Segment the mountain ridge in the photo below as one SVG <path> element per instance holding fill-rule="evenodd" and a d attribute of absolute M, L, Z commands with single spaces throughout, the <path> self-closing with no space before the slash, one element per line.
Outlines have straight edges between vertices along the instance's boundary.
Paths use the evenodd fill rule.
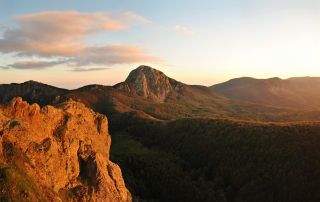
<path fill-rule="evenodd" d="M 237 119 L 252 121 L 284 122 L 289 121 L 303 121 L 320 120 L 320 111 L 315 107 L 306 107 L 304 103 L 296 102 L 299 107 L 293 108 L 286 104 L 291 99 L 281 98 L 284 100 L 281 106 L 273 105 L 270 102 L 260 103 L 253 100 L 243 100 L 234 98 L 204 86 L 192 85 L 188 85 L 168 77 L 162 72 L 147 66 L 141 66 L 131 71 L 126 80 L 113 86 L 94 85 L 89 85 L 73 90 L 69 90 L 57 88 L 37 82 L 27 82 L 20 84 L 6 84 L 0 85 L 0 89 L 6 93 L 6 99 L 1 100 L 7 102 L 15 96 L 20 96 L 30 104 L 37 103 L 42 107 L 48 104 L 55 105 L 68 101 L 70 99 L 84 103 L 89 108 L 106 115 L 113 121 L 121 117 L 121 114 L 133 111 L 140 111 L 134 116 L 150 117 L 161 120 L 169 120 L 186 117 L 192 117 L 196 116 Z M 244 90 L 251 83 L 259 80 L 252 78 L 244 77 L 245 82 L 241 82 Z M 240 91 L 232 89 L 232 84 L 229 89 L 235 91 L 233 94 L 246 95 Z M 281 82 L 280 78 L 272 78 L 273 82 Z M 271 94 L 274 101 L 278 95 Z M 261 86 L 269 86 L 268 81 Z M 256 89 L 256 93 L 260 93 L 260 89 Z M 44 92 L 47 87 L 49 92 Z M 240 79 L 234 79 L 235 83 Z M 275 87 L 273 91 L 278 91 Z"/>
<path fill-rule="evenodd" d="M 215 90 L 221 94 L 231 99 L 237 99 L 259 104 L 275 106 L 280 107 L 285 107 L 294 109 L 309 110 L 319 110 L 320 98 L 320 79 L 315 77 L 312 79 L 307 77 L 305 78 L 291 78 L 283 80 L 277 77 L 273 78 L 265 79 L 256 79 L 243 77 L 241 78 L 231 79 L 231 80 L 218 84 L 211 86 L 210 88 Z"/>
<path fill-rule="evenodd" d="M 196 89 L 191 86 L 193 85 L 188 85 L 171 78 L 167 76 L 162 72 L 148 66 L 141 65 L 137 68 L 131 71 L 125 81 L 115 85 L 114 87 L 122 91 L 129 93 L 133 91 L 137 94 L 145 98 L 149 98 L 159 103 L 163 103 L 170 95 L 176 97 L 180 95 L 194 95 L 193 89 L 194 90 Z M 211 92 L 214 96 L 215 94 L 214 90 Z"/>

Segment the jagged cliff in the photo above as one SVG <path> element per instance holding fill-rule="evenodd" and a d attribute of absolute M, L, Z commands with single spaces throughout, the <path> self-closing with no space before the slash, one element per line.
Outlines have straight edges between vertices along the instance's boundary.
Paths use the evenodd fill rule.
<path fill-rule="evenodd" d="M 142 65 L 137 68 L 131 71 L 125 82 L 120 83 L 115 86 L 117 89 L 128 93 L 135 90 L 135 93 L 146 98 L 150 98 L 157 102 L 163 103 L 167 96 L 171 93 L 179 92 L 183 90 L 188 90 L 187 85 L 177 81 L 168 77 L 162 72 L 147 66 Z"/>
<path fill-rule="evenodd" d="M 77 201 L 131 201 L 131 194 L 126 188 L 123 180 L 120 168 L 109 160 L 109 154 L 111 138 L 108 132 L 108 121 L 106 117 L 87 108 L 82 103 L 71 101 L 67 102 L 55 107 L 50 106 L 46 106 L 41 109 L 37 104 L 30 105 L 19 98 L 14 98 L 8 106 L 3 107 L 0 111 L 0 163 L 6 161 L 4 153 L 6 152 L 3 145 L 12 144 L 27 156 L 30 161 L 30 165 L 25 165 L 28 174 L 40 185 L 51 188 L 57 193 L 61 190 L 71 190 L 74 196 L 73 199 Z"/>

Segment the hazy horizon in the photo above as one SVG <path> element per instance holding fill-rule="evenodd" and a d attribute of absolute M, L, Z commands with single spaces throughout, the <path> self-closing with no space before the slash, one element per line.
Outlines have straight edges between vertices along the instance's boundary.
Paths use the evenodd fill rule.
<path fill-rule="evenodd" d="M 33 80 L 63 88 L 72 89 L 91 84 L 112 85 L 125 80 L 130 71 L 142 64 L 150 66 L 183 83 L 209 86 L 240 77 L 267 78 L 278 77 L 283 79 L 308 76 L 315 77 L 320 76 L 320 60 L 317 54 L 320 50 L 320 12 L 320 2 L 311 0 L 293 2 L 288 0 L 274 1 L 216 1 L 188 1 L 158 2 L 140 1 L 136 2 L 124 1 L 111 2 L 99 1 L 71 1 L 39 2 L 32 0 L 27 2 L 23 1 L 1 2 L 0 17 L 0 75 L 1 83 L 21 83 L 29 80 Z"/>
<path fill-rule="evenodd" d="M 116 83 L 112 84 L 91 83 L 89 83 L 82 85 L 81 84 L 77 85 L 79 83 L 72 83 L 71 87 L 68 87 L 63 84 L 65 83 L 47 83 L 43 81 L 39 80 L 34 80 L 32 79 L 20 82 L 2 83 L 0 85 L 3 84 L 22 83 L 30 81 L 33 81 L 45 84 L 54 86 L 55 87 L 62 88 L 70 90 L 74 90 L 80 88 L 84 86 L 91 85 L 98 85 L 113 86 L 124 81 L 127 77 L 124 78 L 124 79 Z M 244 78 L 265 79 L 276 78 L 284 79 L 282 80 L 284 80 L 292 78 L 304 78 L 309 77 L 311 76 L 302 76 L 283 78 L 278 77 L 262 78 L 258 78 L 246 76 L 242 76 L 240 77 L 232 78 L 218 83 L 214 83 L 209 85 L 204 85 L 202 86 L 210 87 L 210 86 L 223 83 L 233 79 Z M 178 81 L 189 85 L 201 85 L 203 84 L 198 84 L 186 83 L 183 81 Z M 168 74 L 167 76 L 173 79 L 175 79 L 176 78 L 170 77 Z M 320 78 L 320 77 L 311 77 L 312 78 Z M 128 76 L 130 72 L 128 72 L 127 76 Z M 166 74 L 165 72 L 162 73 Z M 73 86 L 75 87 L 72 87 Z"/>

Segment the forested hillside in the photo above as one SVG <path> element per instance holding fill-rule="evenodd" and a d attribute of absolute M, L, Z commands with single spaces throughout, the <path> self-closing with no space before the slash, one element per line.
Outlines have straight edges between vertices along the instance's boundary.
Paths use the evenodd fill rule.
<path fill-rule="evenodd" d="M 265 123 L 206 118 L 190 118 L 167 122 L 160 122 L 149 120 L 128 119 L 127 123 L 131 123 L 127 131 L 149 148 L 156 148 L 167 153 L 163 155 L 157 155 L 153 153 L 146 155 L 131 153 L 117 155 L 117 160 L 124 173 L 124 178 L 128 186 L 137 194 L 150 200 L 169 201 L 168 198 L 164 199 L 155 194 L 153 198 L 143 194 L 158 190 L 159 187 L 166 186 L 168 182 L 176 181 L 176 190 L 181 194 L 189 197 L 183 200 L 170 200 L 174 201 L 318 201 L 320 196 L 317 187 L 320 182 L 320 165 L 319 161 L 320 153 L 319 145 L 320 141 L 320 122 L 280 123 Z M 162 175 L 160 169 L 167 169 L 166 174 Z M 170 174 L 181 177 L 175 179 Z M 166 193 L 169 195 L 173 197 L 175 193 Z M 177 187 L 183 187 L 182 191 Z M 142 164 L 147 165 L 142 168 Z M 144 187 L 148 191 L 143 191 Z"/>

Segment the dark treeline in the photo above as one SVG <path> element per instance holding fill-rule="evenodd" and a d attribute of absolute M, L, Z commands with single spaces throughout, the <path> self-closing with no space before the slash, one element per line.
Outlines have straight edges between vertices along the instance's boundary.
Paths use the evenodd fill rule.
<path fill-rule="evenodd" d="M 127 187 L 135 198 L 140 197 L 139 201 L 164 201 L 168 202 L 187 201 L 199 202 L 204 201 L 226 201 L 224 194 L 217 195 L 213 189 L 213 184 L 210 182 L 205 182 L 202 178 L 198 180 L 196 174 L 190 175 L 190 173 L 184 170 L 187 163 L 180 158 L 174 155 L 161 152 L 151 152 L 147 154 L 113 154 L 110 156 L 112 161 L 116 162 L 121 168 L 124 179 Z M 188 170 L 192 171 L 191 166 Z"/>
<path fill-rule="evenodd" d="M 304 201 L 320 201 L 318 188 L 320 183 L 320 122 L 306 122 L 281 124 L 269 123 L 259 123 L 221 119 L 199 118 L 188 118 L 165 123 L 143 119 L 127 119 L 120 128 L 125 128 L 128 132 L 140 140 L 146 147 L 158 146 L 167 154 L 158 156 L 146 155 L 119 155 L 115 157 L 123 171 L 127 185 L 139 196 L 148 200 L 155 199 L 166 202 L 171 197 L 172 201 Z M 165 189 L 166 198 L 158 196 L 153 191 Z M 175 194 L 187 197 L 177 199 Z M 162 181 L 172 180 L 168 185 Z M 151 194 L 147 197 L 144 193 Z M 136 186 L 137 182 L 141 184 Z M 149 176 L 157 176 L 153 178 Z"/>

